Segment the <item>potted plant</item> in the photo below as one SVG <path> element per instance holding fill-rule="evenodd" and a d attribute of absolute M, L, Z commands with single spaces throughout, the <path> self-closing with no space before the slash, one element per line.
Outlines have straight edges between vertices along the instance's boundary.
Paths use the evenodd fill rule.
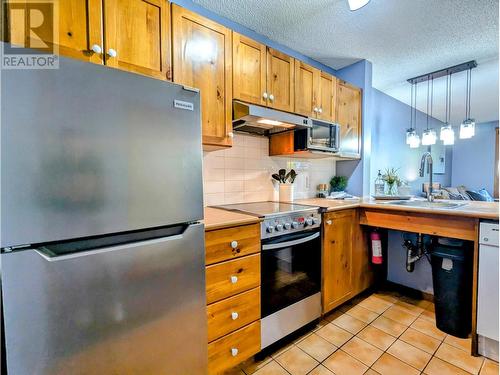
<path fill-rule="evenodd" d="M 384 175 L 382 177 L 383 180 L 386 184 L 386 195 L 397 195 L 398 193 L 398 185 L 400 185 L 401 181 L 400 176 L 399 178 L 398 172 L 399 168 L 387 168 L 385 171 Z"/>
<path fill-rule="evenodd" d="M 340 192 L 345 191 L 346 188 L 348 183 L 348 178 L 344 176 L 335 176 L 331 178 L 330 183 L 331 191 L 334 192 Z"/>
<path fill-rule="evenodd" d="M 289 202 L 293 201 L 293 197 L 294 193 L 293 184 L 297 176 L 297 174 L 293 168 L 287 173 L 285 169 L 280 169 L 277 174 L 272 174 L 272 176 L 275 180 L 279 182 L 279 200 L 285 202 Z"/>

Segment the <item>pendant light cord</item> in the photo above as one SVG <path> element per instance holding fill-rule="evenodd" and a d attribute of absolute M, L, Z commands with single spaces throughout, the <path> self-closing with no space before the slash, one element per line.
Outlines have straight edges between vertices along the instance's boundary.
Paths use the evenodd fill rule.
<path fill-rule="evenodd" d="M 472 68 L 470 68 L 468 74 L 469 77 L 468 82 L 468 113 L 467 118 L 470 119 L 471 117 L 471 91 L 472 73 Z"/>
<path fill-rule="evenodd" d="M 415 84 L 411 83 L 411 95 L 410 112 L 410 129 L 413 129 L 413 110 L 414 92 L 414 85 Z"/>
<path fill-rule="evenodd" d="M 451 115 L 452 97 L 452 75 L 450 72 L 449 78 L 450 76 L 449 83 L 449 103 L 448 110 L 449 112 L 448 117 L 448 121 L 450 124 L 451 126 Z"/>
<path fill-rule="evenodd" d="M 448 124 L 448 107 L 449 101 L 448 97 L 449 93 L 449 74 L 447 74 L 446 87 L 446 94 L 445 111 L 445 124 Z"/>
<path fill-rule="evenodd" d="M 428 131 L 429 129 L 429 106 L 430 88 L 430 81 L 428 78 L 427 83 L 427 95 L 426 112 L 427 116 L 426 117 L 426 127 Z"/>

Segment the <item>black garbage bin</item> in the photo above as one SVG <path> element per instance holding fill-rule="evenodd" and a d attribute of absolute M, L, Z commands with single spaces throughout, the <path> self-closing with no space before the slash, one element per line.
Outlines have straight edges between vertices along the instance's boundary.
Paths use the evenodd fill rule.
<path fill-rule="evenodd" d="M 454 336 L 462 338 L 467 338 L 471 331 L 472 287 L 472 260 L 473 246 L 471 242 L 456 240 L 445 238 L 439 238 L 434 241 L 431 256 L 433 282 L 435 305 L 436 324 L 439 329 Z"/>

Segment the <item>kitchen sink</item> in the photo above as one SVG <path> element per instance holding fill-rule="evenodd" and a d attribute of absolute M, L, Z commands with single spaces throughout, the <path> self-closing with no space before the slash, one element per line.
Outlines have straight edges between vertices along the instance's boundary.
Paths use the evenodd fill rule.
<path fill-rule="evenodd" d="M 401 200 L 399 201 L 394 201 L 386 202 L 386 204 L 405 206 L 411 207 L 434 208 L 453 209 L 467 205 L 467 203 L 440 202 L 417 201 L 405 200 Z"/>

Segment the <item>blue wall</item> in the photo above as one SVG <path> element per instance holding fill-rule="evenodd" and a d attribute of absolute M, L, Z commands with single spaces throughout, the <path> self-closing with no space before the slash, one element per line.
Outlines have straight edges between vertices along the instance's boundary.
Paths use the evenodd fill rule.
<path fill-rule="evenodd" d="M 171 2 L 197 13 L 222 25 L 230 29 L 255 40 L 272 48 L 280 51 L 326 72 L 336 76 L 337 75 L 336 70 L 298 52 L 272 40 L 244 26 L 219 15 L 189 0 L 171 0 Z"/>
<path fill-rule="evenodd" d="M 453 148 L 453 164 L 451 186 L 465 185 L 468 189 L 477 190 L 484 188 L 493 196 L 494 181 L 495 139 L 495 128 L 499 126 L 499 122 L 495 121 L 480 124 L 476 124 L 475 136 L 470 139 L 457 139 Z"/>

